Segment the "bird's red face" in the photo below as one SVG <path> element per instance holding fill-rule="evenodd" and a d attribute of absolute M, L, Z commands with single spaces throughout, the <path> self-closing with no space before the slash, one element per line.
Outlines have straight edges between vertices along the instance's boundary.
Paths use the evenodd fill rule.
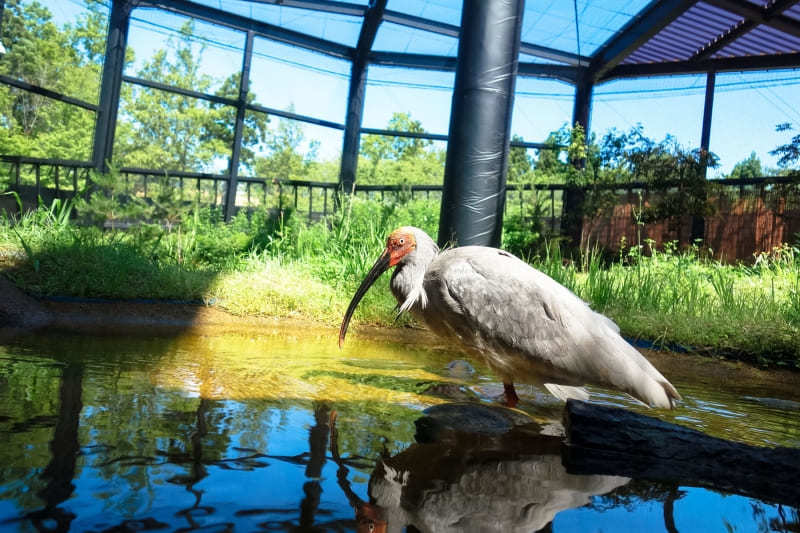
<path fill-rule="evenodd" d="M 417 245 L 413 233 L 403 228 L 399 228 L 391 233 L 387 240 L 387 245 L 384 253 L 389 253 L 389 267 L 395 266 L 400 260 L 415 249 Z"/>
<path fill-rule="evenodd" d="M 353 297 L 346 312 L 340 329 L 339 346 L 343 345 L 349 322 L 358 304 L 371 286 L 386 270 L 396 265 L 407 255 L 415 250 L 417 245 L 414 235 L 410 228 L 401 227 L 391 233 L 388 238 L 386 246 L 380 256 L 362 282 Z"/>

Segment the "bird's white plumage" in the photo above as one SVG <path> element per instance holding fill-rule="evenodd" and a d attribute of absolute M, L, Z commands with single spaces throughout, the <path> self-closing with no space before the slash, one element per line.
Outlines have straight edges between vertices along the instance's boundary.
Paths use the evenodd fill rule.
<path fill-rule="evenodd" d="M 545 385 L 551 393 L 562 398 L 582 396 L 586 393 L 576 388 L 588 384 L 611 387 L 624 391 L 651 406 L 670 407 L 679 396 L 673 386 L 634 348 L 620 336 L 618 327 L 608 318 L 595 312 L 582 300 L 562 285 L 507 252 L 489 247 L 467 246 L 438 252 L 435 243 L 421 230 L 414 229 L 418 249 L 405 256 L 392 277 L 391 288 L 398 301 L 440 335 L 456 340 L 470 352 L 484 358 L 489 366 L 505 380 Z"/>

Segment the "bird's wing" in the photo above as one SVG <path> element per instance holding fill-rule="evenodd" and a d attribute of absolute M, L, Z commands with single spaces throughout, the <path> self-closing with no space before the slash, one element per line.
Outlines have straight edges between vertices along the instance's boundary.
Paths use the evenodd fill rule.
<path fill-rule="evenodd" d="M 423 311 L 423 317 L 440 331 L 449 329 L 465 344 L 488 356 L 490 365 L 505 375 L 513 377 L 522 372 L 538 375 L 544 380 L 561 385 L 580 385 L 588 383 L 620 389 L 650 405 L 670 407 L 680 396 L 671 384 L 635 349 L 620 336 L 618 327 L 608 318 L 591 310 L 585 302 L 548 276 L 502 250 L 480 247 L 463 247 L 444 252 L 432 263 L 425 275 L 424 288 L 429 297 L 429 309 Z"/>
<path fill-rule="evenodd" d="M 455 325 L 463 342 L 474 342 L 477 348 L 491 348 L 497 350 L 522 352 L 546 365 L 567 373 L 580 370 L 572 359 L 579 359 L 580 346 L 591 346 L 594 331 L 599 328 L 612 328 L 613 322 L 591 310 L 581 299 L 546 275 L 534 269 L 512 255 L 497 249 L 477 247 L 463 247 L 447 251 L 436 259 L 426 275 L 426 293 L 439 293 L 434 306 L 446 308 L 430 310 L 440 315 L 451 315 L 449 321 L 463 326 Z"/>

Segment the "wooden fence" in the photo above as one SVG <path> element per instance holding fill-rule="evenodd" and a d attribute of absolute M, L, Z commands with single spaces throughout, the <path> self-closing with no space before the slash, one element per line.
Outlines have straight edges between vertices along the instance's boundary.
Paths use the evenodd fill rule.
<path fill-rule="evenodd" d="M 772 177 L 740 180 L 713 180 L 707 190 L 709 211 L 702 221 L 702 244 L 712 249 L 716 257 L 731 260 L 750 260 L 756 252 L 768 251 L 784 243 L 796 244 L 800 239 L 800 178 Z M 599 245 L 611 251 L 649 239 L 659 246 L 668 241 L 676 241 L 683 245 L 692 243 L 693 216 L 687 214 L 644 224 L 637 222 L 637 215 L 659 201 L 664 192 L 650 190 L 645 183 L 602 186 L 604 193 L 614 195 L 609 205 L 595 214 L 582 217 L 581 245 Z M 91 164 L 87 162 L 7 156 L 0 156 L 0 192 L 16 190 L 29 206 L 35 206 L 39 198 L 48 205 L 55 198 L 73 197 L 86 191 L 91 180 Z M 340 192 L 338 183 L 290 180 L 240 176 L 236 199 L 236 208 L 266 208 L 280 211 L 290 207 L 313 221 L 333 213 L 336 195 Z M 194 172 L 162 172 L 145 169 L 124 168 L 119 170 L 125 194 L 149 198 L 155 188 L 167 185 L 176 190 L 182 198 L 220 207 L 224 205 L 228 176 Z M 513 207 L 530 219 L 538 215 L 543 230 L 551 236 L 558 236 L 565 232 L 565 204 L 569 187 L 560 184 L 522 185 L 507 185 L 506 208 Z M 393 198 L 425 198 L 438 203 L 441 199 L 442 186 L 438 185 L 355 185 L 355 196 L 382 201 Z M 13 208 L 14 203 L 10 197 L 0 197 L 0 207 Z M 585 189 L 587 195 L 598 190 Z"/>

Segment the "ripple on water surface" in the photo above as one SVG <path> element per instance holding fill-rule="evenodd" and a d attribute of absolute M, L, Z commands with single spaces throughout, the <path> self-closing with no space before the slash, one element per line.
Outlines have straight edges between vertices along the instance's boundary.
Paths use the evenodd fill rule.
<path fill-rule="evenodd" d="M 558 437 L 535 436 L 522 452 L 480 442 L 456 449 L 415 441 L 415 422 L 423 409 L 449 401 L 440 395 L 464 394 L 490 405 L 503 388 L 480 364 L 447 366 L 463 355 L 440 348 L 354 336 L 339 351 L 333 330 L 289 331 L 278 327 L 258 334 L 132 338 L 67 335 L 22 338 L 0 348 L 0 528 L 4 530 L 68 529 L 79 531 L 156 529 L 251 530 L 354 530 L 373 506 L 379 520 L 390 520 L 390 531 L 409 523 L 421 530 L 465 530 L 464 523 L 504 531 L 542 527 L 552 520 L 555 531 L 668 530 L 688 531 L 792 529 L 798 522 L 798 511 L 754 499 L 706 490 L 610 476 L 574 476 L 561 467 Z M 764 372 L 732 384 L 731 374 L 707 376 L 685 358 L 680 365 L 661 367 L 686 399 L 676 411 L 656 413 L 659 417 L 721 437 L 759 445 L 800 446 L 800 398 L 795 387 L 774 384 Z M 535 421 L 556 427 L 562 406 L 533 387 L 519 386 L 524 409 Z M 648 412 L 629 398 L 609 391 L 593 390 L 593 401 Z"/>

